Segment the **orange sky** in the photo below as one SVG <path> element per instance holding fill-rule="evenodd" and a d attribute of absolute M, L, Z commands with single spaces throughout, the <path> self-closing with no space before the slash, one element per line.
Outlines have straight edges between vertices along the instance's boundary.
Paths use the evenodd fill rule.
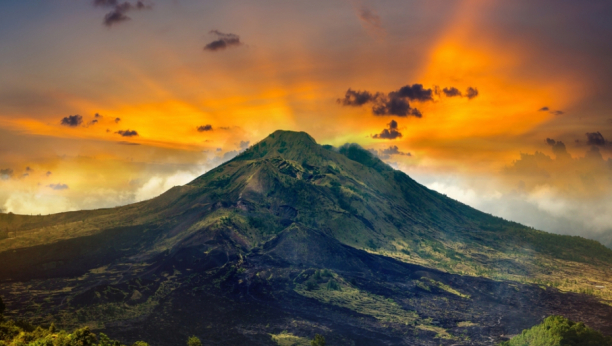
<path fill-rule="evenodd" d="M 611 7 L 602 2 L 585 5 L 549 2 L 440 1 L 414 2 L 317 1 L 306 3 L 267 1 L 154 3 L 152 9 L 125 13 L 131 19 L 104 26 L 104 14 L 112 9 L 64 0 L 34 8 L 20 4 L 3 4 L 0 19 L 0 126 L 1 210 L 23 213 L 42 213 L 117 205 L 151 197 L 174 184 L 185 183 L 277 129 L 308 131 L 320 142 L 338 145 L 351 141 L 379 151 L 395 146 L 406 155 L 388 155 L 383 158 L 430 186 L 449 186 L 441 181 L 452 175 L 455 189 L 480 192 L 474 181 L 487 181 L 487 189 L 504 194 L 524 189 L 523 203 L 534 203 L 544 190 L 567 201 L 568 208 L 586 200 L 601 206 L 602 191 L 607 192 L 611 149 L 606 139 L 612 136 L 612 100 L 607 87 L 612 71 L 609 66 L 611 29 L 605 15 Z M 371 108 L 382 99 L 359 106 L 343 106 L 338 102 L 348 89 L 385 94 L 416 83 L 437 92 L 430 101 L 406 100 L 423 116 L 374 115 Z M 547 138 L 562 142 L 575 161 L 587 154 L 595 142 L 589 142 L 586 133 L 600 133 L 605 141 L 598 144 L 602 164 L 584 165 L 573 178 L 555 179 L 558 172 L 574 168 L 575 164 L 537 162 L 550 177 L 544 180 L 535 179 L 532 171 L 521 171 L 523 155 L 539 151 L 555 160 Z M 210 42 L 235 37 L 212 32 L 238 35 L 240 44 L 228 43 L 224 50 L 203 49 Z M 478 89 L 477 97 L 446 97 L 441 88 L 456 87 L 464 96 L 469 86 Z M 394 139 L 375 138 L 394 119 L 402 136 Z M 83 122 L 74 126 L 61 125 L 62 118 L 80 114 Z M 136 131 L 138 135 L 123 137 L 118 131 Z M 197 131 L 197 126 L 211 125 L 211 131 Z M 26 22 L 16 20 L 24 13 L 30 13 Z M 585 176 L 601 177 L 586 183 Z"/>

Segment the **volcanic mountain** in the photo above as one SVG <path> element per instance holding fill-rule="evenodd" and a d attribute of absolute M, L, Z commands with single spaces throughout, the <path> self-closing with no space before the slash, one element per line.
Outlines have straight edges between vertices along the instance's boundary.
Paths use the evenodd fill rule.
<path fill-rule="evenodd" d="M 306 345 L 316 332 L 325 336 L 330 345 L 491 345 L 536 324 L 548 315 L 557 314 L 581 321 L 606 334 L 612 334 L 611 280 L 607 269 L 612 261 L 612 251 L 590 239 L 550 234 L 485 214 L 426 188 L 357 145 L 351 143 L 338 148 L 319 144 L 304 132 L 276 131 L 232 160 L 204 174 L 187 185 L 175 187 L 155 199 L 115 208 L 37 216 L 0 214 L 0 294 L 8 305 L 8 315 L 67 327 L 86 325 L 125 341 L 146 340 L 155 346 L 183 344 L 188 336 L 197 335 L 208 345 Z"/>

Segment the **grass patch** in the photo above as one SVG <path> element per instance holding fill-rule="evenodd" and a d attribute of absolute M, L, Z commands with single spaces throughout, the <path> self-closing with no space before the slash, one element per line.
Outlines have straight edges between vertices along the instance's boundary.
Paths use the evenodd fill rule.
<path fill-rule="evenodd" d="M 279 346 L 310 346 L 310 340 L 306 338 L 297 336 L 284 331 L 279 334 L 270 334 L 273 341 Z"/>
<path fill-rule="evenodd" d="M 458 323 L 457 322 L 457 327 L 462 327 L 462 328 L 475 326 L 479 325 L 470 321 L 463 321 Z"/>
<path fill-rule="evenodd" d="M 327 289 L 326 284 L 318 284 L 317 289 L 309 290 L 299 285 L 295 290 L 298 294 L 315 299 L 323 303 L 334 305 L 352 310 L 358 313 L 371 316 L 381 321 L 386 322 L 409 324 L 419 319 L 415 312 L 402 309 L 396 302 L 391 299 L 381 296 L 362 291 L 346 283 L 343 279 L 334 274 L 339 290 L 333 290 Z"/>
<path fill-rule="evenodd" d="M 436 334 L 435 338 L 439 338 L 452 340 L 457 338 L 452 335 L 445 329 L 441 327 L 430 325 L 418 324 L 416 328 L 427 331 L 435 332 Z"/>
<path fill-rule="evenodd" d="M 466 295 L 441 282 L 434 280 L 430 278 L 423 278 L 423 279 L 428 281 L 433 285 L 447 292 L 458 296 L 462 298 L 469 299 L 471 295 Z"/>

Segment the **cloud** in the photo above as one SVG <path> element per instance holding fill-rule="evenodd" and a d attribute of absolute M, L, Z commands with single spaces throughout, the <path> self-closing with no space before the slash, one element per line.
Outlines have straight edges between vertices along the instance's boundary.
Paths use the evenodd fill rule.
<path fill-rule="evenodd" d="M 115 132 L 115 133 L 120 135 L 124 137 L 132 137 L 139 136 L 139 135 L 136 130 L 131 130 L 127 129 L 129 130 L 120 130 Z"/>
<path fill-rule="evenodd" d="M 54 190 L 65 190 L 69 189 L 68 185 L 59 183 L 57 184 L 50 184 L 46 186 Z"/>
<path fill-rule="evenodd" d="M 367 91 L 356 91 L 349 88 L 345 94 L 344 99 L 337 99 L 337 102 L 345 106 L 357 106 L 355 107 L 361 106 L 367 103 L 376 101 L 381 94 L 377 93 L 374 94 Z"/>
<path fill-rule="evenodd" d="M 595 132 L 591 133 L 586 133 L 587 139 L 587 145 L 596 146 L 605 146 L 610 144 L 610 142 L 606 140 L 600 132 Z"/>
<path fill-rule="evenodd" d="M 422 101 L 420 102 L 429 101 L 433 100 L 433 89 L 425 89 L 422 84 L 413 84 L 412 86 L 408 85 L 402 87 L 397 91 L 390 93 L 389 96 L 393 95 L 402 98 L 406 98 L 413 101 Z"/>
<path fill-rule="evenodd" d="M 380 92 L 358 91 L 349 88 L 346 92 L 343 98 L 337 99 L 338 103 L 344 106 L 352 106 L 356 107 L 368 104 L 372 104 L 372 114 L 379 116 L 387 116 L 387 115 L 404 117 L 409 116 L 422 117 L 422 113 L 417 109 L 412 107 L 410 101 L 423 102 L 433 101 L 434 95 L 439 95 L 439 89 L 424 88 L 422 84 L 414 84 L 412 85 L 406 85 L 396 90 L 385 94 Z M 456 93 L 461 94 L 455 87 L 450 88 L 444 88 L 443 91 L 449 97 L 455 96 Z M 471 98 L 476 97 L 478 91 L 474 88 L 469 88 L 466 97 Z"/>
<path fill-rule="evenodd" d="M 34 170 L 30 167 L 28 165 L 25 169 L 26 172 L 31 172 Z"/>
<path fill-rule="evenodd" d="M 546 111 L 553 115 L 560 115 L 564 114 L 564 112 L 560 110 L 551 110 L 549 107 L 545 106 L 541 108 L 537 111 Z"/>
<path fill-rule="evenodd" d="M 532 191 L 543 186 L 550 186 L 569 198 L 582 199 L 587 198 L 591 200 L 603 196 L 607 196 L 612 189 L 612 172 L 611 168 L 612 159 L 604 160 L 598 146 L 592 146 L 585 152 L 584 156 L 573 156 L 569 153 L 565 144 L 561 141 L 550 138 L 546 138 L 546 143 L 551 147 L 554 158 L 544 153 L 537 151 L 533 154 L 521 153 L 521 157 L 503 170 L 502 178 L 507 179 L 514 184 L 521 180 L 526 191 Z M 602 138 L 595 138 L 596 142 Z"/>
<path fill-rule="evenodd" d="M 394 155 L 411 156 L 411 153 L 407 153 L 399 151 L 399 148 L 396 146 L 390 146 L 389 148 L 381 150 L 380 152 L 385 155 Z"/>
<path fill-rule="evenodd" d="M 51 174 L 52 176 L 52 172 L 50 171 L 47 171 L 45 174 L 48 178 Z"/>
<path fill-rule="evenodd" d="M 216 51 L 225 49 L 231 47 L 238 46 L 242 45 L 242 43 L 239 36 L 231 33 L 223 33 L 217 30 L 213 30 L 209 32 L 209 33 L 217 36 L 217 40 L 215 40 L 207 44 L 204 48 L 204 50 L 215 52 Z"/>
<path fill-rule="evenodd" d="M 118 118 L 115 118 L 114 122 L 117 123 L 118 123 L 122 120 L 121 119 L 117 117 Z"/>
<path fill-rule="evenodd" d="M 462 96 L 462 93 L 457 88 L 453 87 L 447 88 L 445 87 L 442 91 L 446 97 L 453 97 Z"/>
<path fill-rule="evenodd" d="M 551 146 L 552 150 L 555 155 L 557 160 L 564 159 L 570 159 L 571 157 L 569 153 L 568 154 L 567 149 L 565 145 L 562 141 L 554 141 L 556 140 L 550 138 L 546 138 L 546 140 L 547 144 Z"/>
<path fill-rule="evenodd" d="M 471 100 L 479 95 L 479 93 L 477 89 L 473 87 L 468 87 L 465 94 L 466 97 Z"/>
<path fill-rule="evenodd" d="M 379 36 L 385 35 L 385 30 L 382 25 L 381 19 L 375 11 L 363 5 L 357 12 L 358 17 L 362 24 L 365 29 Z"/>
<path fill-rule="evenodd" d="M 178 171 L 172 175 L 166 176 L 157 175 L 152 177 L 139 188 L 135 191 L 135 200 L 140 201 L 147 200 L 158 196 L 175 186 L 184 185 L 197 178 L 198 174 L 192 172 Z"/>
<path fill-rule="evenodd" d="M 420 118 L 423 115 L 416 109 L 411 107 L 408 101 L 404 98 L 399 97 L 394 94 L 387 97 L 382 97 L 378 103 L 372 107 L 372 113 L 377 116 L 394 115 L 404 117 L 410 115 Z"/>
<path fill-rule="evenodd" d="M 152 8 L 152 5 L 148 4 L 141 0 L 136 1 L 134 4 L 128 1 L 122 2 L 115 0 L 94 0 L 93 3 L 95 7 L 114 8 L 104 16 L 103 25 L 110 27 L 113 25 L 132 19 L 125 14 L 128 12 L 134 10 L 139 10 L 148 9 Z"/>
<path fill-rule="evenodd" d="M 98 113 L 95 113 L 94 118 L 103 118 L 103 116 Z"/>
<path fill-rule="evenodd" d="M 197 129 L 198 132 L 212 131 L 213 130 L 212 125 L 208 124 L 206 125 L 198 126 Z"/>
<path fill-rule="evenodd" d="M 250 141 L 241 141 L 239 145 L 240 145 L 240 149 L 243 150 L 247 149 L 250 143 Z"/>
<path fill-rule="evenodd" d="M 398 131 L 398 124 L 395 120 L 391 120 L 391 121 L 388 125 L 388 129 L 383 129 L 381 133 L 373 135 L 372 137 L 378 139 L 392 139 L 401 138 L 402 134 Z"/>
<path fill-rule="evenodd" d="M 83 120 L 82 116 L 78 115 L 69 115 L 68 117 L 64 117 L 61 121 L 61 125 L 66 126 L 72 127 L 76 127 L 82 124 Z"/>
<path fill-rule="evenodd" d="M 13 176 L 14 172 L 12 169 L 6 168 L 8 169 L 0 169 L 0 179 L 3 180 L 7 180 L 11 178 Z"/>
<path fill-rule="evenodd" d="M 118 142 L 117 143 L 117 144 L 124 145 L 136 146 L 140 145 L 140 143 L 136 143 L 124 141 L 120 141 Z"/>

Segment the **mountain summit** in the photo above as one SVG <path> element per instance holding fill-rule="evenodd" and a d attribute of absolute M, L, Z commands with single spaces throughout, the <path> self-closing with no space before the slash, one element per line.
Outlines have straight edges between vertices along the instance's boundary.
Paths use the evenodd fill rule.
<path fill-rule="evenodd" d="M 0 264 L 0 288 L 11 313 L 28 319 L 38 317 L 67 326 L 86 324 L 126 340 L 158 340 L 158 345 L 174 345 L 195 334 L 212 344 L 304 344 L 318 332 L 337 345 L 421 344 L 487 344 L 536 324 L 544 314 L 561 314 L 585 321 L 606 332 L 612 332 L 610 320 L 612 309 L 599 301 L 606 297 L 564 292 L 587 290 L 597 276 L 600 283 L 612 259 L 612 252 L 595 241 L 546 233 L 488 215 L 426 188 L 354 143 L 337 148 L 319 144 L 305 132 L 277 131 L 233 159 L 183 186 L 175 187 L 156 198 L 124 207 L 41 216 L 0 215 L 0 230 L 6 230 L 5 239 L 0 240 Z M 572 304 L 580 304 L 581 310 L 571 309 Z"/>

